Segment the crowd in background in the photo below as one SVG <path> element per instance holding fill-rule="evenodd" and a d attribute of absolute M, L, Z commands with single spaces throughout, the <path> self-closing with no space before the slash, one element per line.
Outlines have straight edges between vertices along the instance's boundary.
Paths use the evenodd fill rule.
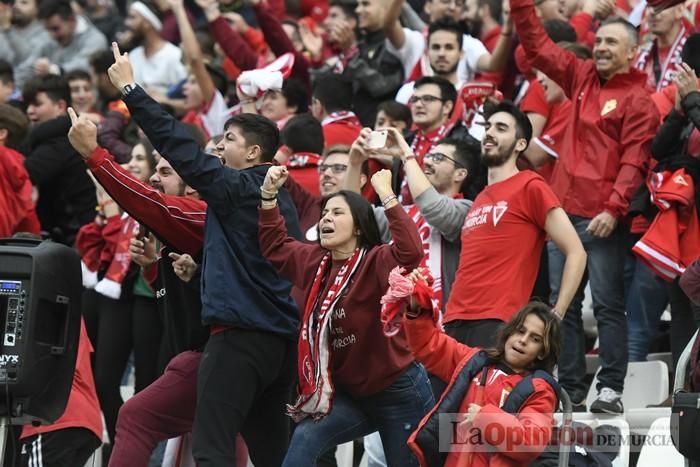
<path fill-rule="evenodd" d="M 670 350 L 674 365 L 700 325 L 700 199 L 696 185 L 700 179 L 700 8 L 696 0 L 661 6 L 638 0 L 5 0 L 0 3 L 0 237 L 29 234 L 77 248 L 83 262 L 83 324 L 72 394 L 63 417 L 52 426 L 25 427 L 18 439 L 15 465 L 81 465 L 101 443 L 110 466 L 146 466 L 164 440 L 192 432 L 193 455 L 200 466 L 245 465 L 249 455 L 256 466 L 333 464 L 333 446 L 363 436 L 371 465 L 423 465 L 430 459 L 420 435 L 451 395 L 472 424 L 490 406 L 465 389 L 455 397 L 456 373 L 478 375 L 470 348 L 502 349 L 488 356 L 508 367 L 498 388 L 506 394 L 519 387 L 521 370 L 553 370 L 577 410 L 621 415 L 627 362 L 644 361 L 653 349 Z M 393 267 L 402 267 L 417 291 L 427 280 L 430 299 L 391 319 L 385 311 Z M 598 352 L 601 366 L 594 404 L 586 406 L 585 354 Z M 597 326 L 597 343 L 585 334 L 581 311 L 587 286 Z M 530 355 L 524 342 L 534 334 L 533 363 L 517 364 L 510 336 L 523 334 L 515 352 Z M 135 396 L 125 404 L 120 391 L 125 372 L 133 366 Z M 556 398 L 541 381 L 542 404 L 532 411 L 554 411 Z M 670 308 L 668 339 L 659 344 L 660 318 Z M 551 316 L 530 303 L 531 298 L 548 304 Z M 432 361 L 437 348 L 454 363 Z M 489 465 L 488 457 L 476 455 L 475 465 Z M 448 457 L 445 466 L 465 460 Z"/>

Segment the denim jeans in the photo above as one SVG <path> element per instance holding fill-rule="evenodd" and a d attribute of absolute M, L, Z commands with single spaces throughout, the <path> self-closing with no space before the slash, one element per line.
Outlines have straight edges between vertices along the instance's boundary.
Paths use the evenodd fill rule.
<path fill-rule="evenodd" d="M 591 220 L 569 215 L 570 219 L 576 230 L 587 254 L 587 276 L 590 282 L 594 314 L 597 321 L 600 344 L 601 371 L 598 375 L 598 388 L 607 387 L 622 392 L 628 364 L 627 325 L 625 310 L 623 277 L 625 254 L 625 239 L 627 232 L 619 226 L 608 238 L 594 237 L 585 231 Z M 562 324 L 562 347 L 558 370 L 559 380 L 574 402 L 579 402 L 585 400 L 587 392 L 585 381 L 586 372 L 585 355 L 585 341 L 582 318 L 582 303 L 586 281 L 583 280 L 567 312 Z M 563 253 L 550 241 L 547 246 L 549 255 L 550 284 L 552 292 L 551 303 L 555 303 L 558 296 L 565 260 Z"/>
<path fill-rule="evenodd" d="M 435 403 L 426 371 L 422 365 L 414 362 L 390 387 L 376 394 L 364 397 L 353 397 L 339 390 L 335 393 L 330 414 L 318 421 L 306 419 L 295 428 L 288 451 L 283 463 L 284 467 L 314 466 L 322 453 L 334 446 L 362 437 L 375 431 L 380 433 L 388 467 L 418 466 L 418 462 L 407 445 L 407 440 L 425 414 L 430 410 Z"/>
<path fill-rule="evenodd" d="M 668 303 L 667 283 L 657 275 L 642 261 L 631 252 L 627 255 L 625 267 L 626 299 L 626 306 L 628 333 L 628 349 L 630 362 L 645 361 L 651 345 L 656 335 L 659 320 Z"/>

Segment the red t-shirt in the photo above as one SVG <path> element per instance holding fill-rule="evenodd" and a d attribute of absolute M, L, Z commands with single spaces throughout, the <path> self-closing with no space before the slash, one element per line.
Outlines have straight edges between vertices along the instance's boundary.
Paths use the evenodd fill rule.
<path fill-rule="evenodd" d="M 561 206 L 558 199 L 541 176 L 531 171 L 522 171 L 506 180 L 487 186 L 477 197 L 464 222 L 461 237 L 462 248 L 454 287 L 446 306 L 445 322 L 457 320 L 499 319 L 507 322 L 529 299 L 539 267 L 540 256 L 546 235 L 544 227 L 549 210 Z"/>
<path fill-rule="evenodd" d="M 84 322 L 81 318 L 81 325 L 78 349 L 73 380 L 68 402 L 63 414 L 54 424 L 37 427 L 30 425 L 25 425 L 22 430 L 21 439 L 43 433 L 53 432 L 65 428 L 84 428 L 90 430 L 97 438 L 102 439 L 103 428 L 100 407 L 96 392 L 90 360 L 90 355 L 93 349 L 85 328 Z"/>

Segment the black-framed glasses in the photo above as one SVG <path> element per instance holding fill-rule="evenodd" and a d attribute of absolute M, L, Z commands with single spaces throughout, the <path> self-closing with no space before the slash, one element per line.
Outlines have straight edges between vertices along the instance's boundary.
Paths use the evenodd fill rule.
<path fill-rule="evenodd" d="M 341 164 L 322 164 L 318 165 L 318 172 L 321 174 L 325 173 L 329 169 L 331 169 L 332 173 L 338 175 L 343 173 L 347 170 L 348 166 L 345 164 Z"/>
<path fill-rule="evenodd" d="M 424 155 L 424 160 L 429 159 L 436 163 L 440 163 L 446 160 L 450 161 L 458 168 L 465 168 L 463 165 L 454 159 L 442 153 L 436 152 L 431 152 L 433 153 L 428 153 Z"/>
<path fill-rule="evenodd" d="M 409 98 L 408 103 L 413 104 L 420 102 L 424 105 L 439 101 L 444 102 L 442 98 L 430 95 L 426 95 L 420 96 L 414 95 Z"/>

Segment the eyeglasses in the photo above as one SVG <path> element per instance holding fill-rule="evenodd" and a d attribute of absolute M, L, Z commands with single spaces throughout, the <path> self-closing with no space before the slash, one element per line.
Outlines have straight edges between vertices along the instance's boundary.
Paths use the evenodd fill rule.
<path fill-rule="evenodd" d="M 318 167 L 318 172 L 321 174 L 325 173 L 329 169 L 331 169 L 333 174 L 339 175 L 343 173 L 347 170 L 348 166 L 345 164 L 319 164 Z"/>
<path fill-rule="evenodd" d="M 444 99 L 435 96 L 429 95 L 418 96 L 414 95 L 415 96 L 411 96 L 408 102 L 410 104 L 414 104 L 418 102 L 420 102 L 424 105 L 426 105 L 437 101 L 444 102 Z"/>
<path fill-rule="evenodd" d="M 430 159 L 436 163 L 440 163 L 446 160 L 451 161 L 456 167 L 461 168 L 465 168 L 463 165 L 454 159 L 442 153 L 432 152 L 434 153 L 429 153 L 424 155 L 424 159 Z"/>

